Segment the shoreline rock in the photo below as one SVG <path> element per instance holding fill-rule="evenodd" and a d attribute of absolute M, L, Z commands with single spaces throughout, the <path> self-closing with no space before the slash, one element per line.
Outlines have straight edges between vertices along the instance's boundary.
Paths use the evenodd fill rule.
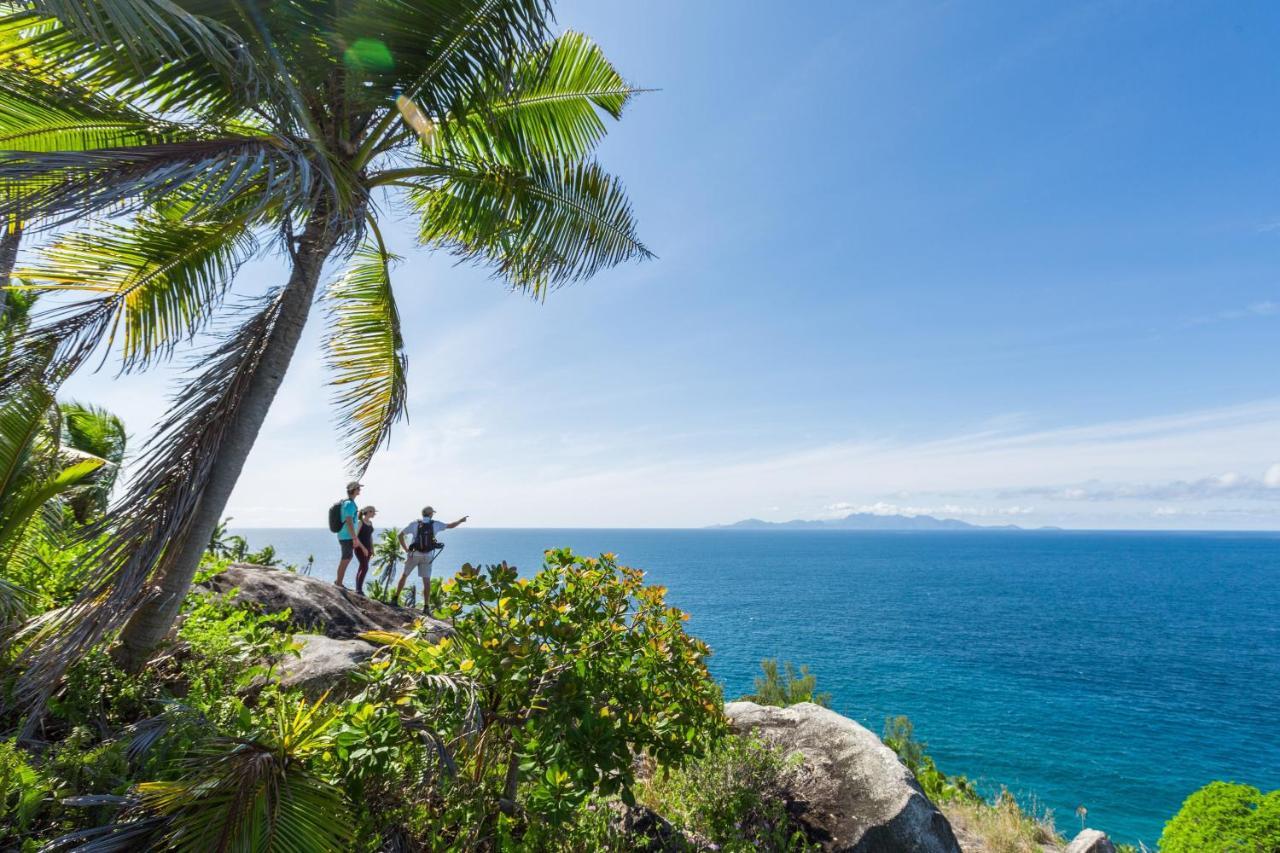
<path fill-rule="evenodd" d="M 253 606 L 265 613 L 276 613 L 288 609 L 298 630 L 305 633 L 320 634 L 336 640 L 354 640 L 363 632 L 377 630 L 406 632 L 418 621 L 425 623 L 428 637 L 435 640 L 452 633 L 450 626 L 412 609 L 393 606 L 359 595 L 351 589 L 339 588 L 330 582 L 281 569 L 249 564 L 233 564 L 225 571 L 205 581 L 201 587 L 220 594 L 235 589 L 234 602 Z"/>
<path fill-rule="evenodd" d="M 793 791 L 787 793 L 803 806 L 794 817 L 824 849 L 844 853 L 962 853 L 947 818 L 929 801 L 909 770 L 877 736 L 854 721 L 812 703 L 803 703 L 783 708 L 759 705 L 749 702 L 731 702 L 724 707 L 732 726 L 739 734 L 754 733 L 770 741 L 790 755 L 801 755 L 803 763 Z"/>

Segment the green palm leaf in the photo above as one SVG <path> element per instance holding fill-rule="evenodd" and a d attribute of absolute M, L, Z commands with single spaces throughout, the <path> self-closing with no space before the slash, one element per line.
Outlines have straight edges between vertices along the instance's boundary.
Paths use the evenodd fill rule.
<path fill-rule="evenodd" d="M 387 440 L 390 428 L 403 414 L 407 389 L 406 371 L 407 367 L 399 318 L 390 278 L 390 265 L 395 258 L 379 243 L 360 248 L 344 274 L 330 286 L 325 296 L 331 327 L 325 341 L 328 366 L 333 375 L 331 383 L 336 389 L 335 404 L 348 439 L 347 445 L 354 458 L 352 468 L 356 476 L 363 474 L 376 450 Z"/>
<path fill-rule="evenodd" d="M 41 151 L 0 150 L 0 219 L 45 220 L 48 227 L 96 213 L 112 212 L 117 215 L 141 209 L 176 194 L 191 200 L 198 212 L 212 213 L 251 192 L 274 204 L 289 206 L 308 196 L 311 188 L 311 167 L 305 158 L 274 137 L 227 136 L 208 139 L 192 139 L 176 142 L 102 149 Z"/>
<path fill-rule="evenodd" d="M 192 137 L 192 132 L 176 124 L 155 119 L 104 92 L 92 92 L 49 75 L 40 75 L 40 69 L 22 65 L 7 67 L 0 65 L 0 150 L 44 151 L 81 150 L 154 144 Z M 39 85 L 33 85 L 33 75 L 38 79 Z"/>
<path fill-rule="evenodd" d="M 601 269 L 629 260 L 652 257 L 639 238 L 630 206 L 620 183 L 593 162 L 542 160 L 527 162 L 522 170 L 491 163 L 466 163 L 442 165 L 436 170 L 444 180 L 422 186 L 412 197 L 422 216 L 420 238 L 424 245 L 445 247 L 463 258 L 492 264 L 500 275 L 517 287 L 542 295 L 549 286 L 590 277 Z"/>
<path fill-rule="evenodd" d="M 479 91 L 467 99 L 470 113 L 445 119 L 439 132 L 427 139 L 427 159 L 440 160 L 458 157 L 515 164 L 528 157 L 580 158 L 590 153 L 607 132 L 601 112 L 617 119 L 638 89 L 628 84 L 595 43 L 583 34 L 569 31 L 540 49 L 518 57 L 511 72 L 485 81 Z"/>
<path fill-rule="evenodd" d="M 111 343 L 119 339 L 121 354 L 126 370 L 146 364 L 153 356 L 168 354 L 175 344 L 196 334 L 219 304 L 240 265 L 257 251 L 257 243 L 241 217 L 224 222 L 185 221 L 155 217 L 138 219 L 130 227 L 106 222 L 89 231 L 72 234 L 49 246 L 17 274 L 27 280 L 29 290 L 88 293 L 97 297 L 102 309 L 112 313 L 111 325 L 101 324 Z"/>

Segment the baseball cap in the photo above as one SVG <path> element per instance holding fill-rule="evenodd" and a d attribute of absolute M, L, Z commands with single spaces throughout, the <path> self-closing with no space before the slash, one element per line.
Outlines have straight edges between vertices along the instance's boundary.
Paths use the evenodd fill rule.
<path fill-rule="evenodd" d="M 362 483 L 355 481 L 350 481 L 347 485 L 347 491 L 351 491 L 359 487 L 362 487 Z"/>
<path fill-rule="evenodd" d="M 434 508 L 429 505 L 422 508 L 422 516 L 434 515 Z"/>

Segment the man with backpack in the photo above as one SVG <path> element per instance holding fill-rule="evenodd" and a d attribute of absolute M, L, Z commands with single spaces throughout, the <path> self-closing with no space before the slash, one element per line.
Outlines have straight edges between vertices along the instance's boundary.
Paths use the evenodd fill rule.
<path fill-rule="evenodd" d="M 339 588 L 344 587 L 345 572 L 354 552 L 358 550 L 362 555 L 367 556 L 369 552 L 357 537 L 357 522 L 358 510 L 355 498 L 361 493 L 362 485 L 356 481 L 352 481 L 347 484 L 347 499 L 331 506 L 329 512 L 329 524 L 331 531 L 336 533 L 340 550 L 340 557 L 334 582 Z"/>
<path fill-rule="evenodd" d="M 393 601 L 397 602 L 411 570 L 416 568 L 423 583 L 423 611 L 430 613 L 430 586 L 432 567 L 435 557 L 444 546 L 437 540 L 438 533 L 455 528 L 467 521 L 467 515 L 449 524 L 433 520 L 434 510 L 431 506 L 423 507 L 421 518 L 411 522 L 402 529 L 399 535 L 400 544 L 407 554 L 402 575 L 399 580 Z"/>

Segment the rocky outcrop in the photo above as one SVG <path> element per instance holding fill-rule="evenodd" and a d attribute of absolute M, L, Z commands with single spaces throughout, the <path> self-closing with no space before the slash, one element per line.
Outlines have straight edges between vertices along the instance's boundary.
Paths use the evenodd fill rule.
<path fill-rule="evenodd" d="M 276 674 L 282 687 L 299 688 L 308 696 L 314 699 L 329 691 L 332 699 L 341 696 L 351 685 L 349 674 L 372 656 L 376 646 L 361 640 L 338 640 L 319 634 L 297 634 L 294 639 L 302 645 L 298 657 L 286 656 L 278 665 Z"/>
<path fill-rule="evenodd" d="M 1093 829 L 1084 829 L 1073 839 L 1065 849 L 1064 853 L 1115 853 L 1115 847 L 1104 832 Z"/>
<path fill-rule="evenodd" d="M 762 706 L 748 702 L 727 703 L 725 710 L 734 729 L 742 734 L 755 732 L 791 755 L 799 754 L 804 759 L 789 795 L 799 806 L 797 819 L 826 850 L 854 853 L 960 853 L 960 848 L 946 818 L 927 798 L 909 771 L 876 735 L 850 719 L 808 702 L 784 708 Z"/>
<path fill-rule="evenodd" d="M 419 611 L 387 605 L 336 586 L 330 582 L 280 569 L 246 564 L 234 564 L 225 571 L 209 579 L 202 586 L 221 594 L 236 588 L 234 602 L 251 605 L 264 612 L 272 613 L 290 609 L 294 625 L 301 630 L 340 640 L 354 639 L 362 632 L 375 630 L 408 631 L 418 619 L 427 622 L 427 633 L 433 640 L 452 632 L 445 623 L 423 617 Z"/>

